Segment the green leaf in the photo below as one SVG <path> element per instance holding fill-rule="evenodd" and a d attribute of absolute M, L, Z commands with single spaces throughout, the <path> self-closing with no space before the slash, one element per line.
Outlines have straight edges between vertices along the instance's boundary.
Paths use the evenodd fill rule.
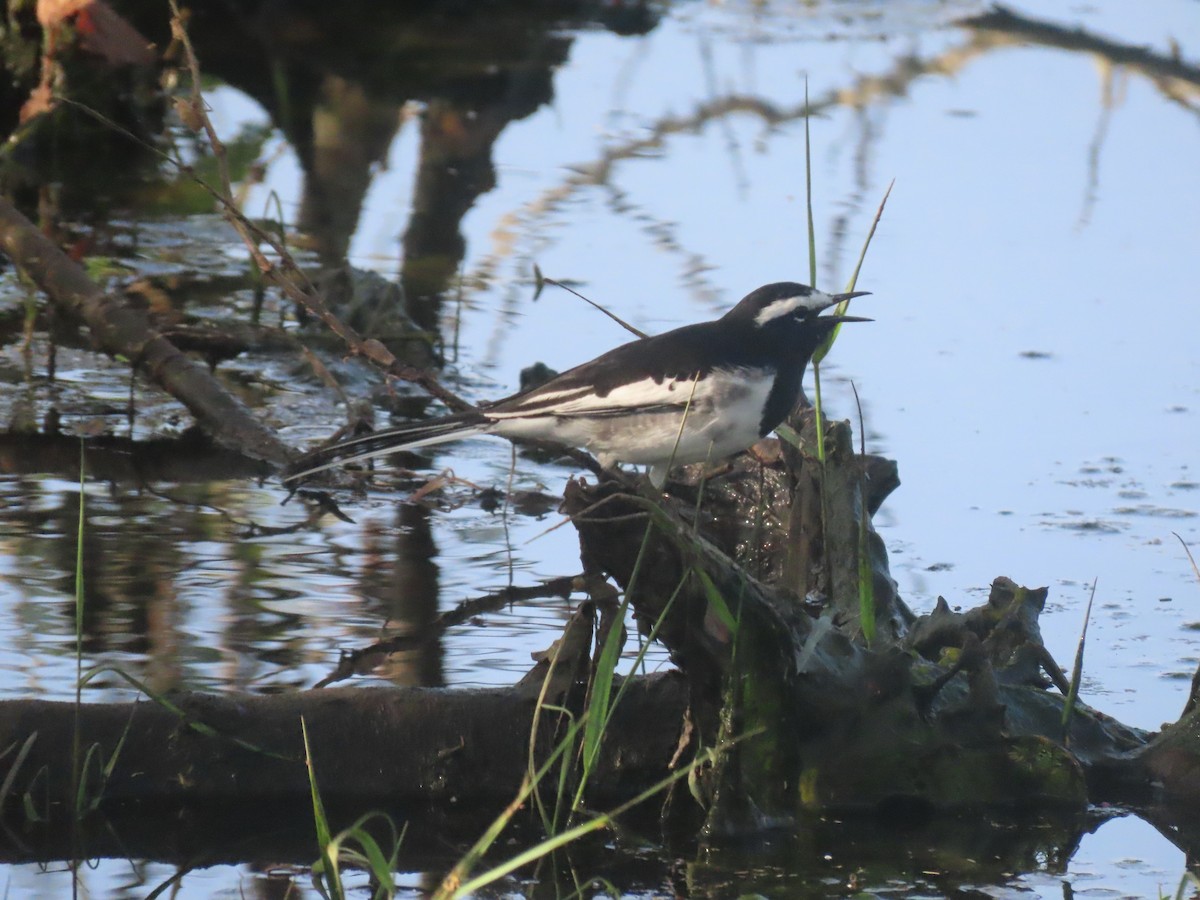
<path fill-rule="evenodd" d="M 703 587 L 710 609 L 730 632 L 731 634 L 736 635 L 738 630 L 738 622 L 727 605 L 722 595 L 708 574 L 700 569 L 696 571 Z"/>

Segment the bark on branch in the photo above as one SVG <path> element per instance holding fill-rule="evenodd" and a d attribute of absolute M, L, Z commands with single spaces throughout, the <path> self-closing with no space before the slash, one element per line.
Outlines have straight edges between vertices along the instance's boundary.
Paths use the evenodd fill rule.
<path fill-rule="evenodd" d="M 146 317 L 95 284 L 79 266 L 34 227 L 32 223 L 5 199 L 0 198 L 0 249 L 33 280 L 57 308 L 69 318 L 86 324 L 99 348 L 112 356 L 122 356 L 187 407 L 204 429 L 221 444 L 250 456 L 282 467 L 293 452 L 232 396 L 205 367 L 192 361 L 147 323 Z"/>
<path fill-rule="evenodd" d="M 185 694 L 166 697 L 173 709 L 154 701 L 82 705 L 78 710 L 82 750 L 94 756 L 86 774 L 89 796 L 102 796 L 104 805 L 133 802 L 252 805 L 269 800 L 302 801 L 310 792 L 299 723 L 304 718 L 325 802 L 368 801 L 372 804 L 452 802 L 502 804 L 512 800 L 528 767 L 532 717 L 541 684 L 482 690 L 336 688 L 269 696 Z M 616 713 L 608 741 L 609 761 L 590 782 L 597 802 L 626 798 L 664 777 L 679 735 L 673 727 L 645 728 L 645 722 L 681 723 L 686 701 L 682 681 L 676 674 L 635 679 Z M 0 765 L 10 779 L 9 802 L 28 795 L 36 805 L 50 801 L 52 815 L 70 808 L 72 732 L 77 709 L 70 702 L 0 701 L 0 748 L 10 748 Z M 113 773 L 101 780 L 97 770 L 115 756 Z M 543 711 L 542 720 L 552 727 L 552 717 Z"/>

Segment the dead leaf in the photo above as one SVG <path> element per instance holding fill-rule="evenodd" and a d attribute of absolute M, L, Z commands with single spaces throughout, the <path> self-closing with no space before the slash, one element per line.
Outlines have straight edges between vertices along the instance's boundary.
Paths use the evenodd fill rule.
<path fill-rule="evenodd" d="M 52 111 L 56 104 L 51 86 L 44 81 L 32 90 L 29 97 L 22 106 L 19 113 L 19 122 L 22 124 L 39 115 Z"/>
<path fill-rule="evenodd" d="M 103 0 L 37 0 L 37 19 L 44 29 L 54 34 L 67 24 L 73 25 L 83 48 L 113 66 L 153 66 L 157 58 L 151 43 Z"/>

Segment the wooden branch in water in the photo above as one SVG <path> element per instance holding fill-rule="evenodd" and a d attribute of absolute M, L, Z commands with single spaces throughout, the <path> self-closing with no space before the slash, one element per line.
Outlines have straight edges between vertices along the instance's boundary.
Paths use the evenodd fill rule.
<path fill-rule="evenodd" d="M 327 804 L 366 799 L 376 805 L 407 802 L 504 804 L 512 800 L 527 770 L 532 719 L 540 684 L 495 689 L 339 688 L 264 696 L 187 693 L 166 697 L 175 710 L 153 701 L 80 705 L 78 717 L 83 753 L 94 750 L 95 762 L 87 777 L 92 796 L 101 795 L 103 805 L 130 803 L 256 806 L 266 800 L 304 800 L 310 793 L 301 734 L 301 716 L 305 721 L 323 798 Z M 664 777 L 679 735 L 674 727 L 645 728 L 645 722 L 681 723 L 687 698 L 681 677 L 670 674 L 636 679 L 617 708 L 607 740 L 613 763 L 602 767 L 590 782 L 596 802 L 629 797 Z M 70 806 L 72 730 L 77 708 L 69 702 L 0 701 L 0 746 L 14 749 L 0 760 L 0 781 L 12 775 L 9 803 L 19 803 L 26 792 L 35 805 L 51 803 L 52 814 Z M 97 780 L 97 769 L 115 755 L 115 768 L 102 786 Z M 22 761 L 17 751 L 29 740 L 32 745 Z"/>
<path fill-rule="evenodd" d="M 124 357 L 187 407 L 204 429 L 220 443 L 254 458 L 284 465 L 293 452 L 257 419 L 204 367 L 194 362 L 149 325 L 145 316 L 95 284 L 84 271 L 6 200 L 0 197 L 0 249 L 41 288 L 58 310 L 73 320 L 85 322 L 99 347 L 111 355 Z"/>

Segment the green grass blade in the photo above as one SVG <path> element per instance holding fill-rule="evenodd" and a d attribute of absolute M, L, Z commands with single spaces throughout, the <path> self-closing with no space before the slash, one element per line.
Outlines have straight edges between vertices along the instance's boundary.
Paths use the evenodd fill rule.
<path fill-rule="evenodd" d="M 574 713 L 565 707 L 546 702 L 547 694 L 554 679 L 565 641 L 560 641 L 555 648 L 536 700 L 530 727 L 526 777 L 533 779 L 533 801 L 547 833 L 556 833 L 566 784 L 570 773 L 571 757 L 564 753 L 561 760 L 553 815 L 542 799 L 539 782 L 535 778 L 537 767 L 536 755 L 542 711 L 556 712 L 574 725 Z"/>
<path fill-rule="evenodd" d="M 71 778 L 71 796 L 75 805 L 73 812 L 73 825 L 80 815 L 78 800 L 82 787 L 83 780 L 81 768 L 82 762 L 81 710 L 83 681 L 82 658 L 82 636 L 84 621 L 84 547 L 86 495 L 86 444 L 80 439 L 79 484 L 79 507 L 77 527 L 77 542 L 75 566 L 75 651 L 76 672 L 71 754 L 72 763 Z"/>
<path fill-rule="evenodd" d="M 687 570 L 667 600 L 649 632 L 634 658 L 634 670 L 641 665 L 667 617 L 671 615 L 671 608 L 687 582 L 692 570 Z M 620 702 L 630 684 L 630 679 L 625 678 L 617 689 L 617 693 L 604 711 L 604 720 L 599 731 L 599 739 L 601 743 Z M 595 758 L 599 758 L 600 744 L 595 745 L 596 756 L 585 769 L 575 792 L 575 799 L 571 809 L 578 809 L 583 803 L 583 792 L 587 790 L 588 781 L 595 767 Z M 588 706 L 588 715 L 600 715 L 601 709 Z M 619 627 L 614 624 L 610 634 Z M 610 677 L 610 690 L 612 681 Z"/>
<path fill-rule="evenodd" d="M 0 787 L 0 810 L 4 809 L 6 805 L 17 775 L 38 737 L 38 731 L 33 731 L 26 739 L 19 750 Z M 1 756 L 0 760 L 11 751 L 15 744 L 9 746 Z"/>
<path fill-rule="evenodd" d="M 468 895 L 526 865 L 586 835 L 606 827 L 617 817 L 666 789 L 679 780 L 688 776 L 693 768 L 705 765 L 712 761 L 716 755 L 749 735 L 743 735 L 702 754 L 690 765 L 677 770 L 608 813 L 599 815 L 566 831 L 545 840 L 469 881 L 459 885 L 448 892 L 439 891 L 434 896 L 434 900 L 450 900 Z"/>
<path fill-rule="evenodd" d="M 614 673 L 621 646 L 622 627 L 641 567 L 644 562 L 654 525 L 652 521 L 648 521 L 626 592 L 618 608 L 617 617 L 608 633 L 594 672 L 592 689 L 585 715 L 582 755 L 583 770 L 573 806 L 578 805 L 599 755 L 599 750 L 610 711 L 610 703 Z"/>
<path fill-rule="evenodd" d="M 1069 728 L 1078 696 L 1082 675 L 1086 637 L 1098 579 L 1094 579 L 1085 613 L 1085 617 L 1075 657 L 1069 691 L 1063 708 L 1062 719 L 1063 738 L 1064 744 L 1069 743 Z"/>
<path fill-rule="evenodd" d="M 79 754 L 80 750 L 79 725 L 79 707 L 83 700 L 83 606 L 84 602 L 83 583 L 83 541 L 86 503 L 85 454 L 85 446 L 82 439 L 79 443 L 79 520 L 76 527 L 76 609 L 76 710 L 72 737 L 71 756 L 74 783 L 73 788 L 79 785 Z"/>
<path fill-rule="evenodd" d="M 84 684 L 104 673 L 110 673 L 124 680 L 146 695 L 149 699 L 173 715 L 177 716 L 186 727 L 202 735 L 229 742 L 246 750 L 280 760 L 293 761 L 295 757 L 267 749 L 244 739 L 224 734 L 213 727 L 191 717 L 182 709 L 164 696 L 153 691 L 145 683 L 119 668 L 110 666 L 100 666 L 89 670 L 82 680 Z"/>
<path fill-rule="evenodd" d="M 616 665 L 621 649 L 621 636 L 622 626 L 628 607 L 628 593 L 619 606 L 617 616 L 609 630 L 599 656 L 593 681 L 592 694 L 588 709 L 588 719 L 584 732 L 583 755 L 585 779 L 590 775 L 599 754 L 600 743 L 603 738 L 603 728 L 608 714 Z"/>
<path fill-rule="evenodd" d="M 447 875 L 434 895 L 435 899 L 461 895 L 461 885 L 469 873 L 507 827 L 511 820 L 524 805 L 534 790 L 537 783 L 541 781 L 567 749 L 573 747 L 583 723 L 578 721 L 572 723 L 562 741 L 555 747 L 541 767 L 532 776 L 526 773 L 521 786 L 513 800 L 496 818 Z"/>
<path fill-rule="evenodd" d="M 43 765 L 33 776 L 22 795 L 22 806 L 24 818 L 28 823 L 44 823 L 51 821 L 51 809 L 53 805 L 50 800 L 49 773 L 48 767 Z M 34 791 L 40 788 L 42 793 L 40 805 L 35 805 Z"/>
<path fill-rule="evenodd" d="M 869 247 L 882 216 L 887 202 L 895 182 L 894 178 L 889 185 L 878 207 L 862 247 L 853 273 L 847 284 L 845 291 L 850 292 L 854 290 Z M 841 325 L 837 325 L 830 333 L 825 340 L 813 354 L 812 361 L 815 369 L 828 353 L 840 332 Z M 835 314 L 844 314 L 848 309 L 849 301 L 844 301 L 835 306 Z"/>
<path fill-rule="evenodd" d="M 1176 900 L 1185 900 L 1185 891 L 1191 887 L 1200 888 L 1200 877 L 1191 872 L 1185 872 L 1180 882 L 1175 895 Z"/>
<path fill-rule="evenodd" d="M 809 267 L 809 284 L 815 289 L 817 285 L 817 268 L 815 234 L 812 193 L 811 152 L 810 129 L 810 112 L 808 86 L 808 80 L 806 75 L 805 80 L 805 177 Z M 825 354 L 814 354 L 811 358 L 814 382 L 814 405 L 816 420 L 817 444 L 817 455 L 822 465 L 825 460 L 823 433 L 822 400 L 819 364 Z"/>
<path fill-rule="evenodd" d="M 83 569 L 84 565 L 85 499 L 86 480 L 85 475 L 85 445 L 81 439 L 80 448 L 79 509 L 77 525 L 77 549 L 75 565 L 75 624 L 77 675 L 77 686 L 76 701 L 80 700 L 79 687 L 79 677 L 81 673 L 82 649 L 82 633 L 84 621 L 84 584 Z"/>
<path fill-rule="evenodd" d="M 845 290 L 849 292 L 854 290 L 870 244 L 873 238 L 895 183 L 894 177 L 885 192 L 878 207 L 865 240 L 854 270 Z M 848 308 L 849 301 L 844 301 L 836 307 L 837 314 L 844 314 Z"/>
<path fill-rule="evenodd" d="M 98 761 L 100 748 L 98 744 L 90 744 L 84 756 L 77 781 L 74 799 L 74 815 L 79 818 L 99 805 L 99 788 L 93 792 L 89 792 L 89 785 L 91 774 L 94 768 L 98 772 L 102 771 L 102 766 Z M 89 801 L 89 795 L 95 798 L 93 803 Z M 96 775 L 98 783 L 102 782 L 101 777 Z"/>
<path fill-rule="evenodd" d="M 805 112 L 804 116 L 805 132 L 805 172 L 806 194 L 806 211 L 808 231 L 809 283 L 814 289 L 817 285 L 817 268 L 814 217 L 813 212 L 810 139 L 810 112 L 808 79 L 805 75 Z"/>
<path fill-rule="evenodd" d="M 323 878 L 331 896 L 336 900 L 344 900 L 344 892 L 340 878 L 336 846 L 333 841 L 320 794 L 305 720 L 302 715 L 301 722 L 305 761 L 310 787 L 313 810 L 314 823 L 320 854 L 319 862 L 313 868 L 314 878 Z"/>
<path fill-rule="evenodd" d="M 669 598 L 657 620 L 653 624 L 643 643 L 634 659 L 632 668 L 636 669 L 642 662 L 650 647 L 653 643 L 662 625 L 665 621 L 675 601 L 681 593 L 692 570 L 688 569 L 684 574 Z M 631 683 L 631 679 L 624 679 L 609 707 L 607 719 L 605 725 L 606 729 L 610 722 L 617 706 Z"/>
<path fill-rule="evenodd" d="M 738 630 L 738 622 L 726 603 L 722 595 L 709 575 L 701 570 L 697 570 L 697 574 L 700 580 L 711 610 L 732 635 L 736 635 Z"/>
<path fill-rule="evenodd" d="M 701 375 L 698 371 L 692 379 L 692 386 L 681 417 L 680 423 L 670 455 L 668 459 L 667 466 L 668 471 L 673 467 L 676 454 L 684 432 L 690 412 L 695 392 Z"/>
<path fill-rule="evenodd" d="M 821 383 L 819 362 L 814 356 L 812 363 L 814 386 L 814 406 L 817 450 L 817 458 L 823 467 L 826 458 L 825 454 Z"/>
<path fill-rule="evenodd" d="M 859 620 L 864 638 L 869 647 L 874 642 L 876 634 L 875 599 L 873 574 L 870 566 L 868 537 L 869 529 L 869 522 L 866 504 L 866 467 L 860 467 L 859 483 L 860 509 L 857 548 L 857 569 L 859 600 Z M 865 429 L 860 398 L 855 385 L 851 382 L 857 408 L 860 443 L 860 457 L 865 458 Z"/>
<path fill-rule="evenodd" d="M 776 434 L 782 439 L 797 449 L 802 449 L 802 440 L 800 434 L 790 426 L 785 423 L 777 427 Z"/>
<path fill-rule="evenodd" d="M 394 876 L 394 869 L 397 861 L 402 838 L 397 836 L 395 826 L 390 817 L 378 812 L 371 812 L 360 817 L 354 824 L 337 835 L 332 842 L 336 855 L 340 858 L 345 857 L 369 871 L 379 886 L 379 890 L 386 896 L 393 896 L 396 891 Z M 392 835 L 392 854 L 385 854 L 381 846 L 366 828 L 367 823 L 379 818 L 388 825 Z M 344 845 L 351 840 L 358 844 L 362 852 L 343 850 Z"/>
<path fill-rule="evenodd" d="M 126 741 L 132 729 L 134 716 L 136 709 L 136 703 L 130 707 L 130 713 L 117 745 L 104 768 L 103 775 L 105 782 L 110 778 L 123 749 Z"/>

